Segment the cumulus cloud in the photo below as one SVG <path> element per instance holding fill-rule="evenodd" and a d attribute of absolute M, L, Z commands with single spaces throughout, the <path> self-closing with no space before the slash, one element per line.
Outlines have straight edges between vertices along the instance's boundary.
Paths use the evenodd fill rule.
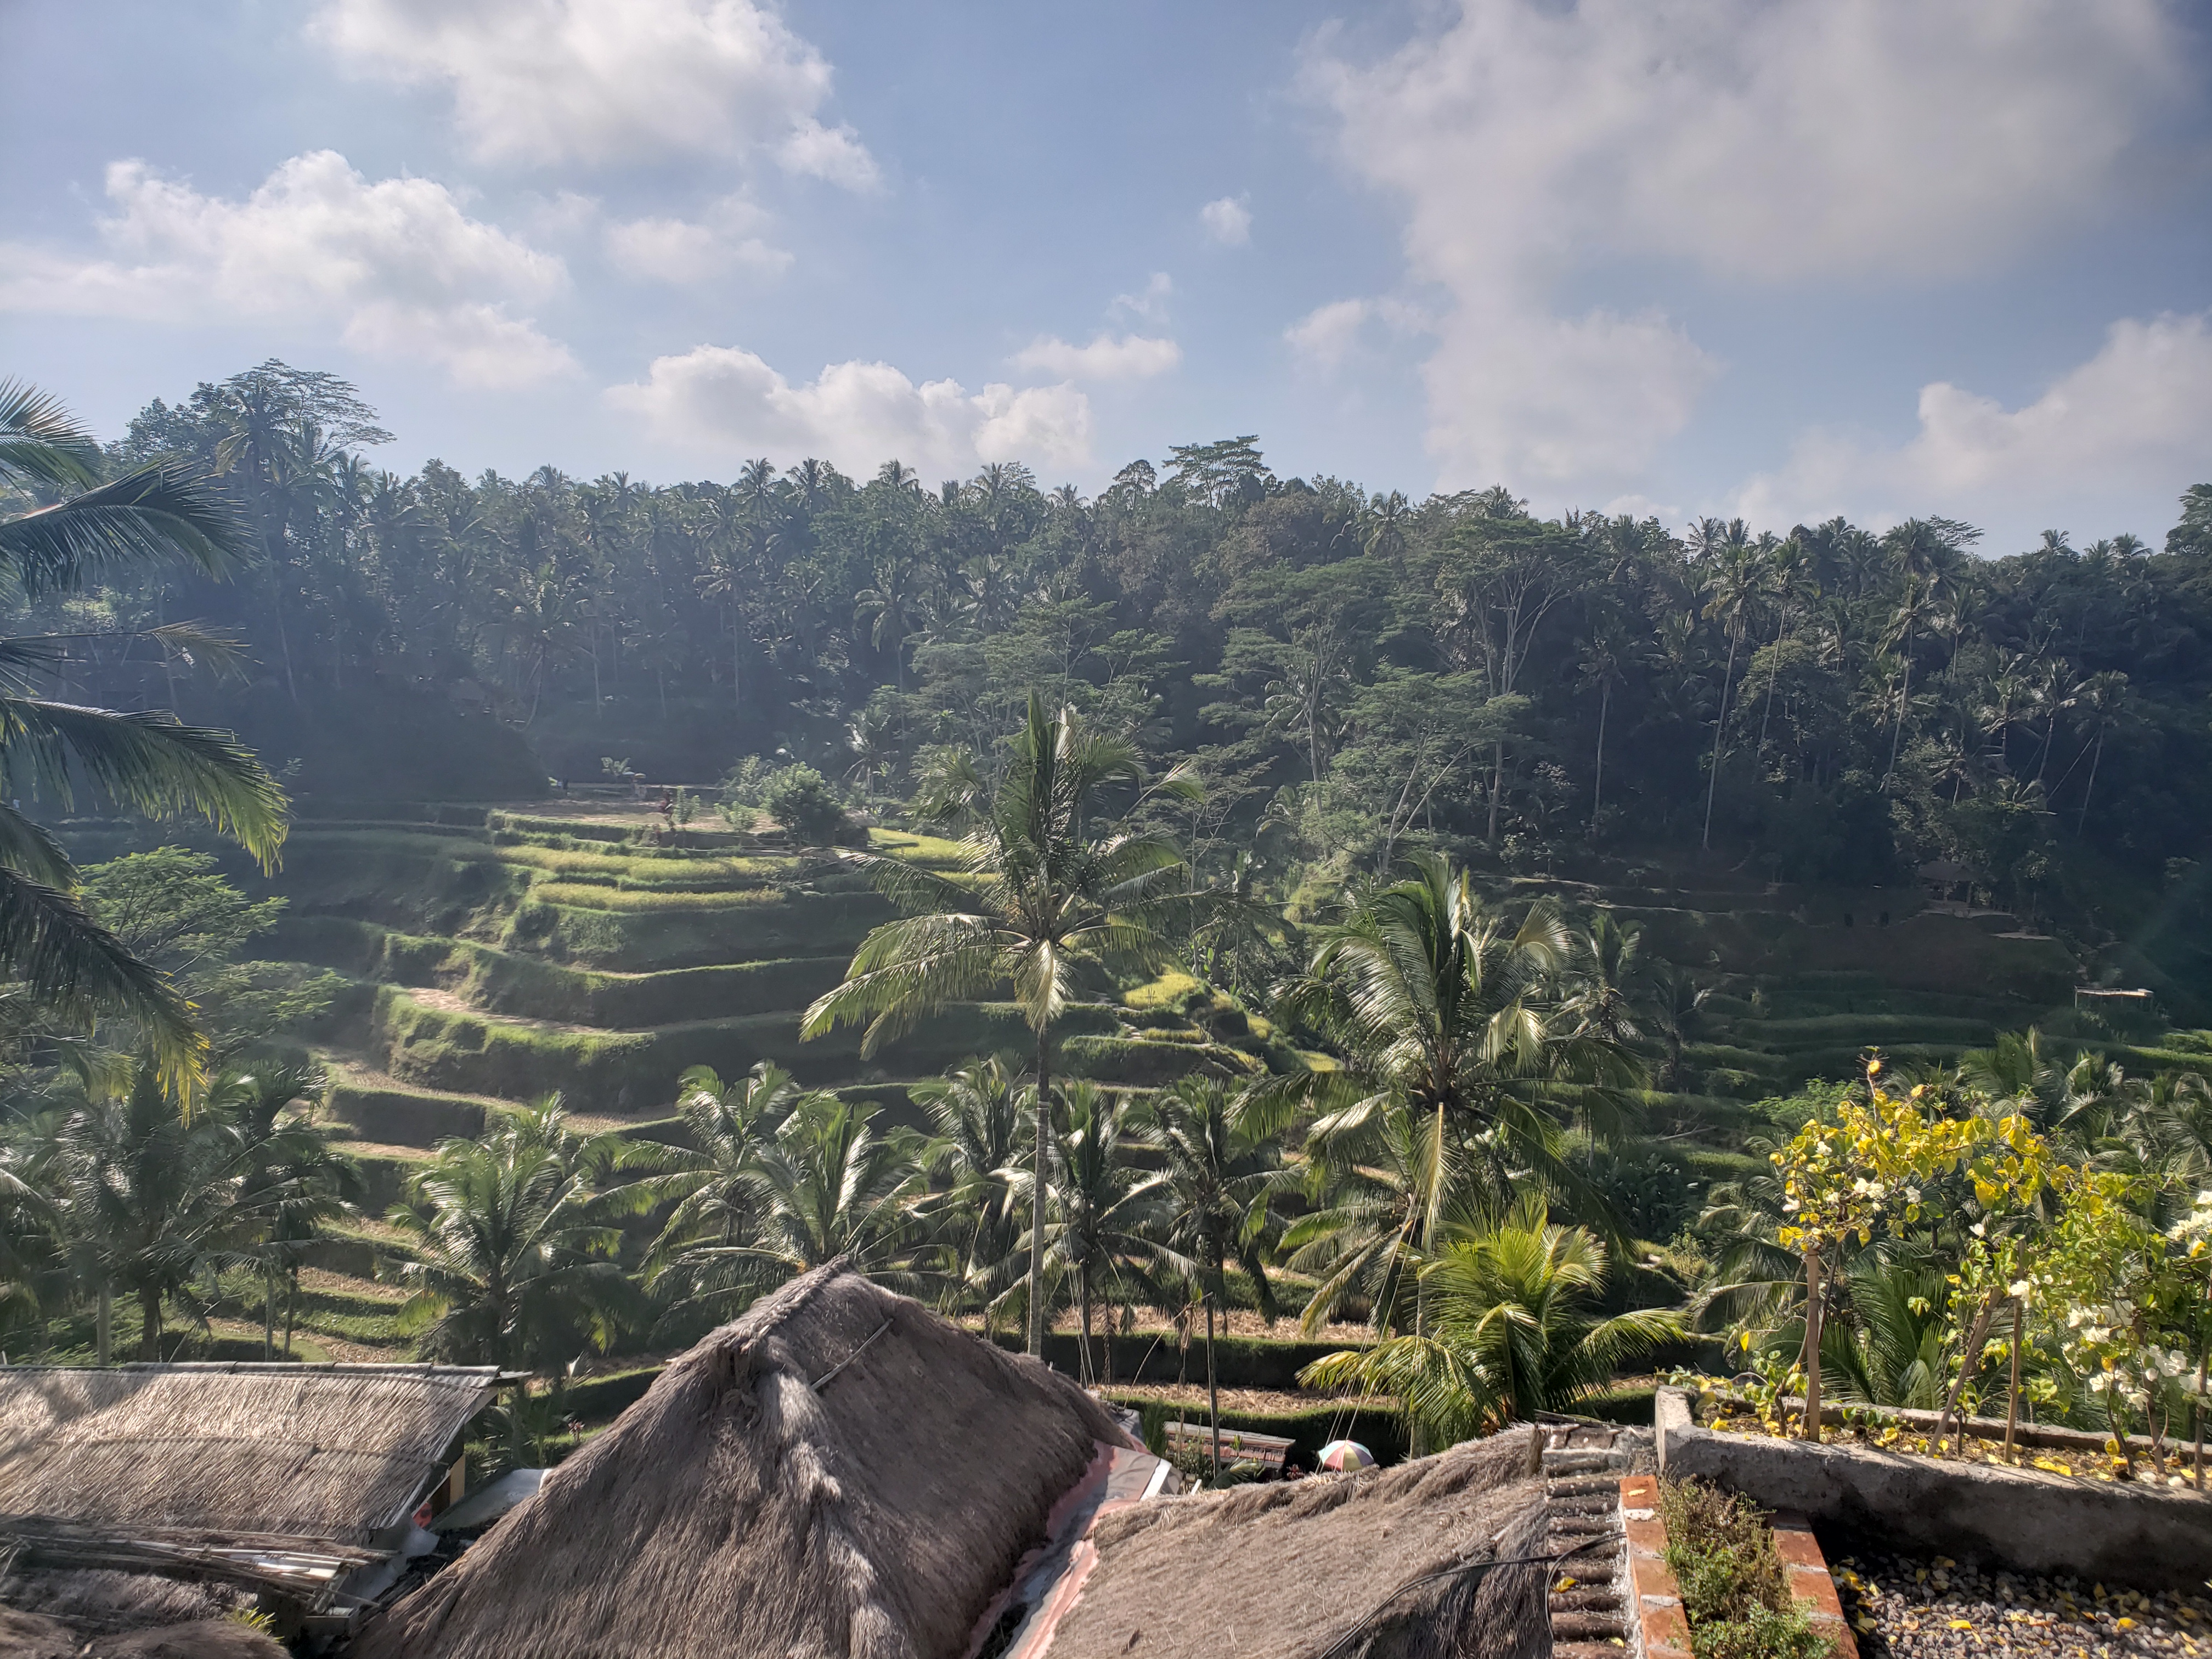
<path fill-rule="evenodd" d="M 1762 524 L 1812 520 L 1844 511 L 1881 523 L 1935 510 L 1997 519 L 2040 514 L 2046 521 L 2069 504 L 2122 495 L 2176 495 L 2212 470 L 2212 313 L 2168 315 L 2114 323 L 2098 354 L 2055 380 L 2040 397 L 2015 409 L 1948 382 L 1929 383 L 1918 394 L 1918 430 L 1907 442 L 1890 447 L 1836 433 L 1815 433 L 1801 441 L 1784 470 L 1756 478 L 1742 492 L 1738 509 Z"/>
<path fill-rule="evenodd" d="M 766 225 L 767 215 L 743 198 L 731 198 L 714 205 L 702 223 L 671 217 L 649 217 L 607 224 L 603 236 L 608 256 L 617 268 L 632 277 L 682 285 L 699 283 L 741 268 L 762 275 L 778 275 L 791 265 L 793 255 L 756 234 Z"/>
<path fill-rule="evenodd" d="M 564 262 L 468 215 L 445 186 L 422 178 L 369 181 L 334 151 L 304 154 L 283 163 L 243 200 L 211 197 L 130 160 L 110 165 L 105 185 L 113 212 L 98 224 L 106 258 L 29 245 L 0 245 L 0 311 L 215 323 L 281 318 L 331 321 L 357 349 L 438 363 L 457 383 L 495 387 L 531 384 L 575 368 L 568 349 L 507 308 L 557 296 L 568 284 Z"/>
<path fill-rule="evenodd" d="M 1401 300 L 1353 298 L 1328 302 L 1316 308 L 1283 331 L 1285 338 L 1304 365 L 1326 374 L 1336 372 L 1358 356 L 1370 334 L 1378 331 L 1397 337 L 1430 331 L 1431 320 L 1417 307 Z"/>
<path fill-rule="evenodd" d="M 1243 246 L 1249 242 L 1253 217 L 1247 198 L 1225 197 L 1206 203 L 1200 210 L 1200 222 L 1207 235 L 1212 240 L 1224 246 Z"/>
<path fill-rule="evenodd" d="M 1448 482 L 1550 478 L 1580 486 L 1632 481 L 1689 416 L 1716 365 L 1658 314 L 1560 313 L 1563 284 L 1598 264 L 1662 257 L 1737 283 L 1918 282 L 1983 270 L 2060 225 L 2095 213 L 2144 134 L 2189 92 L 2175 10 L 2161 0 L 2118 0 L 2089 8 L 2052 0 L 1461 0 L 1445 24 L 1379 61 L 1352 63 L 1324 36 L 1308 58 L 1307 86 L 1336 113 L 1343 158 L 1406 204 L 1409 276 L 1449 295 L 1429 378 L 1432 446 Z M 1587 401 L 1611 402 L 1619 412 L 1591 416 Z"/>
<path fill-rule="evenodd" d="M 1077 346 L 1056 337 L 1041 337 L 1012 359 L 1018 368 L 1045 373 L 1066 380 L 1115 380 L 1146 379 L 1170 372 L 1179 365 L 1182 353 L 1174 339 L 1130 335 L 1116 337 L 1103 331 L 1086 345 Z"/>
<path fill-rule="evenodd" d="M 875 164 L 850 127 L 824 128 L 817 115 L 830 94 L 832 69 L 814 46 L 793 33 L 771 8 L 750 0 L 325 0 L 313 21 L 313 33 L 353 69 L 402 84 L 441 87 L 449 91 L 459 133 L 479 160 L 541 164 L 573 161 L 594 164 L 693 152 L 736 157 L 769 153 L 789 171 L 861 189 L 876 182 Z"/>
<path fill-rule="evenodd" d="M 1022 390 L 992 383 L 972 393 L 951 379 L 916 384 L 890 363 L 853 361 L 826 366 L 813 381 L 796 386 L 752 352 L 732 347 L 702 345 L 688 352 L 654 359 L 643 381 L 611 386 L 604 394 L 611 406 L 641 418 L 658 439 L 732 460 L 763 453 L 781 459 L 819 456 L 849 471 L 866 471 L 892 457 L 924 467 L 959 468 L 1015 459 L 1054 465 L 1079 465 L 1088 462 L 1091 413 L 1083 392 L 1066 384 Z"/>

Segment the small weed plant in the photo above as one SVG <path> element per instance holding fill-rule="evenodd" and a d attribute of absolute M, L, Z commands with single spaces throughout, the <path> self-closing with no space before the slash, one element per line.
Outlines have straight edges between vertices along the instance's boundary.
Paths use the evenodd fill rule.
<path fill-rule="evenodd" d="M 1680 1589 L 1696 1659 L 1826 1659 L 1831 1648 L 1790 1595 L 1787 1576 L 1765 1515 L 1740 1498 L 1688 1480 L 1662 1484 L 1660 1505 L 1668 1532 L 1667 1561 Z"/>

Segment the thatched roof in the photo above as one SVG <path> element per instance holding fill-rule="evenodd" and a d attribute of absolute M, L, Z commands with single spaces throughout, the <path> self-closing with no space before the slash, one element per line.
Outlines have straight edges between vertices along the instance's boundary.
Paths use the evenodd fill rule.
<path fill-rule="evenodd" d="M 235 1600 L 216 1589 L 142 1575 L 98 1571 L 10 1572 L 4 1582 L 9 1606 L 0 1608 L 0 1659 L 282 1659 L 287 1650 L 274 1639 L 226 1616 Z"/>
<path fill-rule="evenodd" d="M 132 1538 L 290 1540 L 369 1547 L 376 1533 L 404 1520 L 493 1387 L 495 1370 L 425 1366 L 182 1364 L 131 1365 L 108 1370 L 0 1367 L 0 1535 Z"/>
<path fill-rule="evenodd" d="M 1102 1514 L 1090 1533 L 1091 1556 L 1079 1556 L 1044 1606 L 1045 1618 L 1019 1633 L 1005 1659 L 1083 1659 L 1128 1654 L 1135 1659 L 1306 1659 L 1336 1651 L 1339 1659 L 1543 1659 L 1551 1651 L 1544 1566 L 1501 1567 L 1482 1576 L 1464 1570 L 1483 1558 L 1504 1560 L 1540 1553 L 1548 1520 L 1537 1431 L 1517 1430 L 1389 1468 L 1246 1486 L 1119 1508 Z"/>
<path fill-rule="evenodd" d="M 459 1562 L 365 1627 L 349 1659 L 661 1659 L 673 1654 L 866 1656 L 866 1659 L 963 1659 L 975 1629 L 1027 1552 L 1043 1542 L 1054 1507 L 1127 1439 L 1100 1406 L 1066 1378 L 994 1347 L 835 1263 L 793 1281 L 677 1361 L 611 1428 L 548 1475 L 538 1495 L 514 1510 Z"/>

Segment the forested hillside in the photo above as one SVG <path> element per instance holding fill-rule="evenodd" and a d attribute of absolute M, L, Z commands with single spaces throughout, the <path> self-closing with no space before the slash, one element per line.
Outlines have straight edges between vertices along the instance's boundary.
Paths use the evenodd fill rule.
<path fill-rule="evenodd" d="M 1966 525 L 1933 515 L 1889 529 L 1530 515 L 1504 487 L 1411 501 L 1334 478 L 1277 478 L 1254 437 L 1188 446 L 1127 466 L 1094 499 L 1002 464 L 966 480 L 924 481 L 893 458 L 864 481 L 811 460 L 782 471 L 757 460 L 724 483 L 468 476 L 439 461 L 405 478 L 376 467 L 376 417 L 341 380 L 271 363 L 141 413 L 116 459 L 179 453 L 215 469 L 246 515 L 266 568 L 227 586 L 191 576 L 44 603 L 31 624 L 67 631 L 92 694 L 158 702 L 236 726 L 309 796 L 406 799 L 526 797 L 619 759 L 651 780 L 708 784 L 747 754 L 809 761 L 859 801 L 906 797 L 935 745 L 990 746 L 1036 685 L 1205 780 L 1206 798 L 1174 822 L 1201 881 L 1248 880 L 1285 901 L 1305 882 L 1381 873 L 1414 843 L 1439 844 L 1482 866 L 1635 883 L 1660 866 L 1832 889 L 1911 888 L 1918 866 L 1955 864 L 1951 894 L 2056 930 L 2106 978 L 2154 984 L 2176 1013 L 2203 1017 L 2201 828 L 2212 801 L 2212 486 L 2192 489 L 2161 546 L 2131 537 L 1991 550 Z M 251 646 L 243 678 L 220 683 L 176 661 L 116 662 L 95 631 L 183 617 L 232 628 Z"/>

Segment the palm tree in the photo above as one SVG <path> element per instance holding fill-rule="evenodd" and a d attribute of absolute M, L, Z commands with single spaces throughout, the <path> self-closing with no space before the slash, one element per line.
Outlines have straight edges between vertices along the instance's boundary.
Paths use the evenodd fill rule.
<path fill-rule="evenodd" d="M 228 574 L 246 546 L 244 530 L 202 477 L 166 462 L 147 465 L 100 483 L 98 447 L 51 397 L 12 380 L 0 384 L 0 486 L 59 496 L 50 505 L 0 518 L 0 577 L 26 597 L 76 589 L 87 581 L 137 572 L 165 558 L 182 556 L 211 576 Z M 0 759 L 12 789 L 67 806 L 82 783 L 120 804 L 163 819 L 195 812 L 234 839 L 267 868 L 272 868 L 286 830 L 286 799 L 276 782 L 231 734 L 182 725 L 171 714 L 121 713 L 36 696 L 34 678 L 56 661 L 58 641 L 0 639 Z M 136 1021 L 156 1058 L 165 1084 L 188 1095 L 198 1080 L 203 1042 L 178 992 L 91 919 L 76 896 L 76 869 L 58 841 L 13 806 L 0 801 L 0 963 L 64 1018 L 105 1009 Z"/>
<path fill-rule="evenodd" d="M 1716 729 L 1701 847 L 1709 849 L 1711 822 L 1733 681 L 1733 670 L 1753 608 L 1765 587 L 1765 565 L 1759 550 L 1747 544 L 1732 541 L 1721 549 L 1715 569 L 1705 584 L 1710 598 L 1704 614 L 1723 623 L 1729 646 Z"/>
<path fill-rule="evenodd" d="M 665 1170 L 639 1182 L 651 1207 L 672 1205 L 643 1261 L 647 1289 L 680 1291 L 675 1307 L 709 1304 L 724 1316 L 735 1316 L 763 1288 L 769 1272 L 757 1249 L 773 1200 L 767 1170 L 777 1153 L 776 1131 L 801 1093 L 793 1078 L 771 1062 L 762 1061 L 744 1079 L 726 1085 L 709 1066 L 692 1067 L 681 1077 L 677 1105 L 690 1145 L 668 1148 Z"/>
<path fill-rule="evenodd" d="M 155 1064 L 125 1062 L 110 1077 L 82 1074 L 73 1079 L 77 1103 L 64 1110 L 36 1159 L 40 1183 L 53 1196 L 74 1279 L 94 1291 L 96 1363 L 110 1361 L 112 1297 L 118 1291 L 137 1297 L 141 1316 L 140 1359 L 160 1358 L 164 1299 L 219 1265 L 239 1231 L 234 1145 L 219 1118 L 203 1112 L 188 1120 Z"/>
<path fill-rule="evenodd" d="M 1395 1099 L 1438 1121 L 1478 1151 L 1477 1170 L 1496 1206 L 1510 1201 L 1514 1160 L 1562 1189 L 1580 1191 L 1582 1183 L 1559 1157 L 1558 1124 L 1548 1109 L 1555 1085 L 1580 1084 L 1586 1109 L 1602 1113 L 1615 1087 L 1640 1082 L 1642 1069 L 1626 1050 L 1596 1030 L 1575 1030 L 1563 1003 L 1561 973 L 1571 952 L 1567 932 L 1548 904 L 1533 906 L 1516 928 L 1483 905 L 1467 875 L 1438 854 L 1421 853 L 1412 858 L 1413 877 L 1358 899 L 1346 921 L 1322 931 L 1305 975 L 1286 988 L 1282 1005 L 1291 1017 L 1328 1031 L 1346 1059 L 1342 1070 L 1314 1075 L 1305 1086 L 1344 1130 Z"/>
<path fill-rule="evenodd" d="M 865 1054 L 932 1011 L 1009 983 L 1035 1038 L 1036 1066 L 1028 1316 L 1030 1353 L 1042 1356 L 1044 1333 L 1043 1248 L 1048 1170 L 1053 1032 L 1085 970 L 1109 964 L 1152 967 L 1168 956 L 1168 945 L 1151 925 L 1181 885 L 1182 860 L 1165 838 L 1093 825 L 1099 793 L 1109 784 L 1142 781 L 1142 767 L 1133 745 L 1090 729 L 1071 708 L 1048 717 L 1041 697 L 1031 692 L 1026 726 L 1016 739 L 1006 776 L 989 790 L 969 758 L 945 770 L 927 817 L 962 829 L 963 878 L 951 878 L 878 854 L 841 853 L 897 903 L 918 913 L 874 928 L 854 954 L 844 983 L 809 1006 L 801 1034 L 815 1037 L 845 1022 L 866 1022 Z M 1170 772 L 1158 789 L 1188 796 L 1188 781 Z"/>
<path fill-rule="evenodd" d="M 1285 1228 L 1279 1242 L 1285 1267 L 1318 1279 L 1301 1316 L 1301 1329 L 1310 1335 L 1334 1317 L 1347 1297 L 1364 1293 L 1376 1331 L 1393 1329 L 1422 1251 L 1435 1235 L 1441 1217 L 1467 1196 L 1467 1149 L 1438 1113 L 1418 1112 L 1395 1097 L 1343 1129 L 1327 1117 L 1316 1126 L 1304 1151 L 1306 1211 Z"/>
<path fill-rule="evenodd" d="M 301 1256 L 325 1223 L 347 1212 L 362 1194 L 357 1166 L 331 1148 L 328 1135 L 305 1114 L 290 1110 L 303 1097 L 319 1091 L 323 1081 L 319 1066 L 273 1061 L 223 1075 L 210 1091 L 209 1112 L 228 1127 L 237 1142 L 238 1182 L 233 1202 L 242 1230 L 251 1240 L 251 1253 L 264 1273 L 264 1359 L 274 1358 L 276 1292 L 281 1284 L 285 1291 L 284 1353 L 290 1355 Z"/>
<path fill-rule="evenodd" d="M 957 1231 L 950 1248 L 957 1291 L 981 1293 L 988 1321 L 1021 1236 L 1017 1217 L 1017 1198 L 1010 1172 L 1018 1163 L 1026 1097 L 1011 1056 L 994 1056 L 967 1064 L 913 1086 L 909 1095 L 929 1115 L 936 1133 L 925 1158 L 932 1175 L 949 1177 L 946 1189 L 932 1202 Z"/>
<path fill-rule="evenodd" d="M 775 1156 L 763 1162 L 763 1179 L 770 1200 L 758 1249 L 792 1277 L 843 1256 L 856 1271 L 908 1289 L 916 1279 L 902 1251 L 916 1231 L 911 1209 L 922 1184 L 918 1145 L 909 1131 L 882 1134 L 875 1123 L 880 1111 L 871 1103 L 818 1091 L 800 1096 L 776 1132 Z"/>
<path fill-rule="evenodd" d="M 1169 1273 L 1188 1277 L 1191 1264 L 1151 1237 L 1165 1176 L 1136 1167 L 1130 1155 L 1143 1141 L 1130 1096 L 1100 1090 L 1087 1080 L 1075 1080 L 1065 1091 L 1066 1127 L 1057 1137 L 1047 1240 L 1048 1255 L 1075 1284 L 1080 1334 L 1079 1381 L 1091 1387 L 1097 1375 L 1092 1355 L 1092 1310 L 1099 1289 Z"/>
<path fill-rule="evenodd" d="M 581 1136 L 568 1129 L 558 1095 L 507 1114 L 480 1139 L 449 1139 L 410 1186 L 410 1202 L 392 1206 L 387 1219 L 410 1236 L 416 1254 L 399 1271 L 415 1292 L 399 1311 L 401 1330 L 420 1333 L 427 1355 L 502 1367 L 536 1364 L 574 1340 L 582 1326 L 603 1339 L 624 1279 L 615 1256 L 620 1233 L 605 1219 L 612 1208 L 601 1183 L 613 1170 L 652 1156 L 651 1149 L 614 1135 Z"/>
<path fill-rule="evenodd" d="M 1451 1444 L 1494 1425 L 1565 1409 L 1605 1384 L 1618 1366 L 1683 1334 L 1681 1319 L 1674 1310 L 1639 1310 L 1603 1319 L 1595 1310 L 1610 1266 L 1604 1245 L 1588 1230 L 1552 1224 L 1541 1199 L 1529 1196 L 1496 1225 L 1463 1231 L 1448 1240 L 1420 1268 L 1435 1334 L 1393 1337 L 1366 1349 L 1328 1355 L 1300 1372 L 1301 1385 L 1397 1395 L 1421 1437 L 1439 1446 Z"/>
<path fill-rule="evenodd" d="M 1232 1094 L 1218 1079 L 1188 1078 L 1158 1098 L 1150 1140 L 1160 1161 L 1160 1231 L 1169 1244 L 1189 1260 L 1205 1310 L 1206 1368 L 1213 1469 L 1218 1480 L 1220 1468 L 1218 1403 L 1214 1355 L 1216 1316 L 1227 1261 L 1236 1259 L 1253 1282 L 1263 1316 L 1273 1319 L 1275 1308 L 1261 1245 L 1269 1224 L 1268 1199 L 1277 1170 L 1276 1144 L 1267 1119 L 1273 1103 L 1263 1091 L 1249 1089 Z"/>

